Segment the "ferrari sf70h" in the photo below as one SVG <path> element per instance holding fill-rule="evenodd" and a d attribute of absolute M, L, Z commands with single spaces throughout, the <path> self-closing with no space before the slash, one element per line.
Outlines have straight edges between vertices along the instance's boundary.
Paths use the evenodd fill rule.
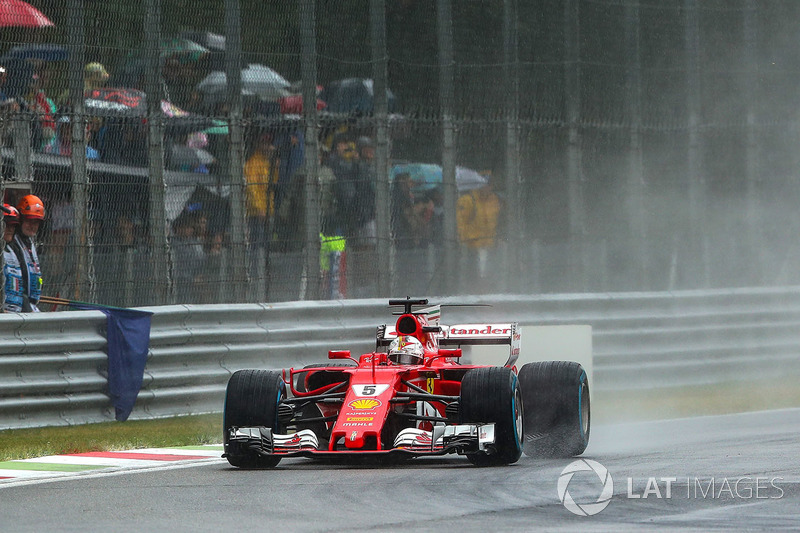
<path fill-rule="evenodd" d="M 532 362 L 516 368 L 520 347 L 520 332 L 516 323 L 439 325 L 440 306 L 428 307 L 427 299 L 389 300 L 390 305 L 404 308 L 394 326 L 378 326 L 375 351 L 354 358 L 349 351 L 331 350 L 328 355 L 330 362 L 278 371 L 250 369 L 236 371 L 228 381 L 224 410 L 224 455 L 232 466 L 247 468 L 275 467 L 283 457 L 330 457 L 340 455 L 389 458 L 459 454 L 478 466 L 514 464 L 524 453 L 535 456 L 567 457 L 583 453 L 588 443 L 590 428 L 589 388 L 586 373 L 578 363 L 563 361 Z M 503 366 L 462 364 L 462 345 L 509 345 L 509 357 Z"/>

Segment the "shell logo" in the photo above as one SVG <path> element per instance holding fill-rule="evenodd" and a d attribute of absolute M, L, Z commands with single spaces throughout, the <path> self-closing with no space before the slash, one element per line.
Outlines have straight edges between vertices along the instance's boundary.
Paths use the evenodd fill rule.
<path fill-rule="evenodd" d="M 352 408 L 358 410 L 368 410 L 373 409 L 381 405 L 381 403 L 379 400 L 368 398 L 362 398 L 351 401 L 348 405 Z"/>

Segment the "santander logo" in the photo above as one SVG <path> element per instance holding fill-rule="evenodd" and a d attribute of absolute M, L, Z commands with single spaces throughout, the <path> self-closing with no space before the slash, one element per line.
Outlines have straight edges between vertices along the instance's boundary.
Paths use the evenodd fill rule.
<path fill-rule="evenodd" d="M 511 329 L 510 325 L 504 324 L 499 324 L 493 325 L 489 324 L 485 326 L 470 325 L 468 326 L 451 326 L 450 331 L 450 337 L 457 336 L 493 335 L 498 335 L 507 336 L 511 334 Z"/>

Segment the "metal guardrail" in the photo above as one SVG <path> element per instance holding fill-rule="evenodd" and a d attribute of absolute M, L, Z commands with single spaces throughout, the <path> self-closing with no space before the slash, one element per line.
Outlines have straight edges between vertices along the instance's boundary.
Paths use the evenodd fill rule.
<path fill-rule="evenodd" d="M 580 294 L 528 296 L 477 296 L 437 299 L 443 303 L 489 304 L 493 307 L 444 307 L 443 322 L 517 321 L 524 325 L 588 324 L 593 327 L 594 391 L 658 389 L 800 375 L 800 287 L 660 293 Z M 237 368 L 283 368 L 324 361 L 329 348 L 366 352 L 374 346 L 375 325 L 393 321 L 385 300 L 359 300 L 199 306 L 170 306 L 143 308 L 153 313 L 150 348 L 144 379 L 131 420 L 221 411 L 227 379 Z M 114 420 L 114 410 L 106 393 L 105 315 L 95 311 L 69 311 L 57 313 L 0 315 L 0 429 L 75 424 Z"/>

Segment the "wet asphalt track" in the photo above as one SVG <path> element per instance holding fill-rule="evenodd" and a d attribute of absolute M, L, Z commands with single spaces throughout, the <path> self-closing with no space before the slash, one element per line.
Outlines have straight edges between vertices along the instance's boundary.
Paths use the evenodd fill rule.
<path fill-rule="evenodd" d="M 556 487 L 561 471 L 573 460 L 536 460 L 526 457 L 511 467 L 477 469 L 461 457 L 417 461 L 394 467 L 358 466 L 312 462 L 308 460 L 285 460 L 273 471 L 245 471 L 233 469 L 224 462 L 188 467 L 77 477 L 66 480 L 0 488 L 0 531 L 219 531 L 451 531 L 466 532 L 546 530 L 550 531 L 687 530 L 800 530 L 800 409 L 596 427 L 585 457 L 603 464 L 613 478 L 613 496 L 605 509 L 593 516 L 575 516 L 560 503 Z M 566 487 L 577 503 L 593 503 L 600 494 L 603 483 L 592 472 L 579 472 Z M 666 498 L 666 484 L 670 485 L 670 498 Z"/>

